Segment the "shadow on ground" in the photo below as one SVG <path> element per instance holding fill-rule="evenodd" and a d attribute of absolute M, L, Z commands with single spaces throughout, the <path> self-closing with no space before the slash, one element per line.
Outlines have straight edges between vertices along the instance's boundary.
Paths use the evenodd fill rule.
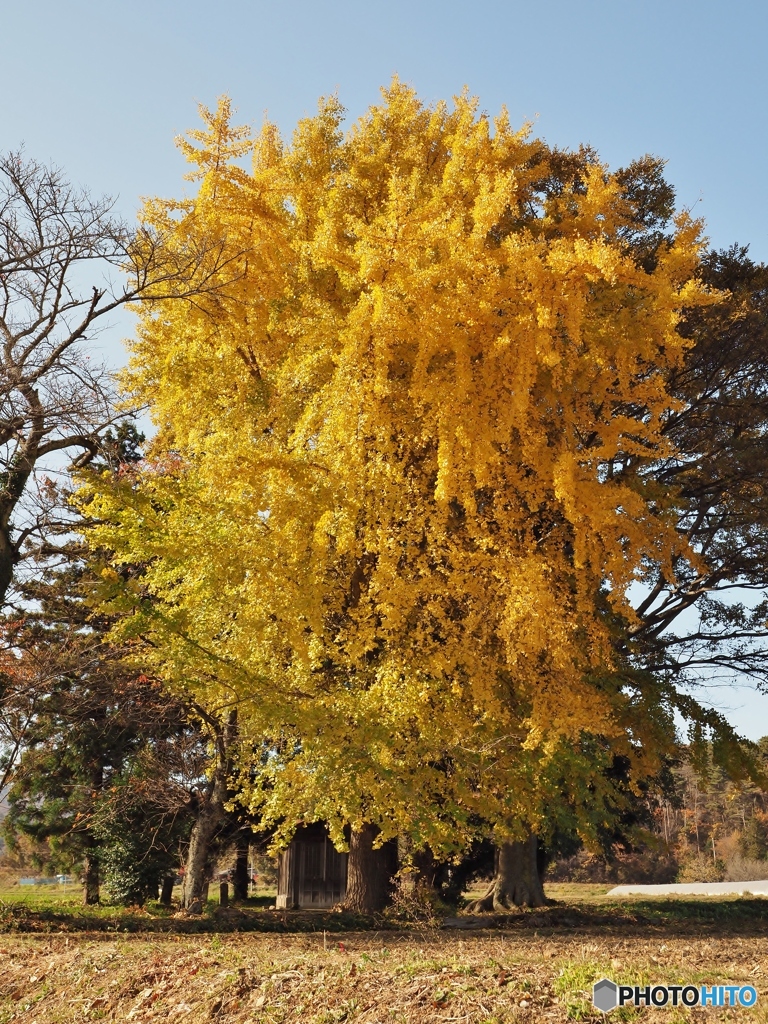
<path fill-rule="evenodd" d="M 547 934 L 577 931 L 584 934 L 663 935 L 768 935 L 768 899 L 744 898 L 718 900 L 689 898 L 685 899 L 640 899 L 612 904 L 602 902 L 596 906 L 551 901 L 546 907 L 522 912 L 478 916 L 464 915 L 426 921 L 408 921 L 384 914 L 371 917 L 328 911 L 292 911 L 267 909 L 254 905 L 224 909 L 210 905 L 200 917 L 152 906 L 148 908 L 90 908 L 67 905 L 36 908 L 21 903 L 0 903 L 0 933 L 145 933 L 200 934 L 250 932 L 279 933 L 337 933 L 377 930 L 429 930 L 532 932 Z"/>

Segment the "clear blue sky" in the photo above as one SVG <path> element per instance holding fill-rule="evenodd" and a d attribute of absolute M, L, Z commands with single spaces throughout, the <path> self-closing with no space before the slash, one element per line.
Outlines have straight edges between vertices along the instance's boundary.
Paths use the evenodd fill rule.
<path fill-rule="evenodd" d="M 288 135 L 299 116 L 313 112 L 319 95 L 337 92 L 353 119 L 378 98 L 378 89 L 397 73 L 428 101 L 451 96 L 467 85 L 491 114 L 506 103 L 514 124 L 535 118 L 535 132 L 563 147 L 591 143 L 612 167 L 648 152 L 664 157 L 680 203 L 706 219 L 712 245 L 749 244 L 754 258 L 768 261 L 768 4 L 763 0 L 553 0 L 457 3 L 452 0 L 391 0 L 387 3 L 341 0 L 219 0 L 219 4 L 172 0 L 38 0 L 34 3 L 0 2 L 0 60 L 4 86 L 0 107 L 0 150 L 25 145 L 30 156 L 58 163 L 77 183 L 117 196 L 121 212 L 131 217 L 144 194 L 179 195 L 184 167 L 172 137 L 197 124 L 196 103 L 213 104 L 222 91 L 232 95 L 241 121 L 260 124 L 265 111 Z M 768 698 L 718 691 L 716 703 L 734 708 L 731 719 L 750 737 L 768 733 Z"/>
<path fill-rule="evenodd" d="M 537 117 L 536 130 L 550 142 L 570 146 L 589 141 L 614 167 L 648 151 L 665 158 L 680 201 L 705 217 L 715 246 L 748 241 L 756 258 L 768 259 L 768 205 L 765 198 L 768 157 L 768 5 L 762 0 L 580 0 L 553 0 L 457 3 L 452 0 L 391 0 L 387 3 L 341 0 L 220 0 L 219 4 L 172 0 L 64 0 L 25 3 L 4 0 L 0 6 L 0 55 L 4 84 L 0 110 L 0 148 L 26 143 L 30 155 L 53 159 L 95 191 L 118 193 L 125 212 L 133 212 L 141 194 L 177 194 L 183 166 L 172 145 L 173 136 L 196 124 L 196 102 L 211 104 L 222 91 L 231 94 L 243 121 L 261 122 L 264 110 L 288 133 L 298 117 L 314 110 L 318 95 L 336 91 L 354 118 L 378 97 L 378 88 L 396 72 L 428 100 L 451 96 L 466 84 L 490 113 L 506 103 L 514 123 Z"/>

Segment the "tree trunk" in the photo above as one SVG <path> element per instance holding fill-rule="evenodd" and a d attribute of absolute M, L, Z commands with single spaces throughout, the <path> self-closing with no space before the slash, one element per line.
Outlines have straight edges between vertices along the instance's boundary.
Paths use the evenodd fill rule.
<path fill-rule="evenodd" d="M 97 905 L 100 901 L 100 877 L 98 857 L 98 844 L 92 833 L 88 830 L 85 835 L 85 843 L 86 847 L 84 865 L 84 905 Z M 100 762 L 92 767 L 91 785 L 92 796 L 100 793 L 103 788 L 103 766 Z"/>
<path fill-rule="evenodd" d="M 99 864 L 97 856 L 97 851 L 94 849 L 89 849 L 85 855 L 84 866 L 84 905 L 97 905 L 100 901 L 100 883 Z"/>
<path fill-rule="evenodd" d="M 5 597 L 10 587 L 13 577 L 13 573 L 17 560 L 17 554 L 10 539 L 10 535 L 9 530 L 0 526 L 0 606 L 5 607 Z"/>
<path fill-rule="evenodd" d="M 509 910 L 520 907 L 540 907 L 546 903 L 537 863 L 537 837 L 532 834 L 523 842 L 507 842 L 498 847 L 496 873 L 489 888 L 481 898 L 472 902 L 466 909 L 472 913 Z"/>
<path fill-rule="evenodd" d="M 415 888 L 436 893 L 440 890 L 437 881 L 440 866 L 435 859 L 433 852 L 429 847 L 416 852 L 413 856 L 414 882 Z"/>
<path fill-rule="evenodd" d="M 174 875 L 169 875 L 163 878 L 160 898 L 160 902 L 162 906 L 170 907 L 172 903 L 172 898 L 175 879 Z"/>
<path fill-rule="evenodd" d="M 388 903 L 392 889 L 391 880 L 396 871 L 396 848 L 393 853 L 393 843 L 387 843 L 377 850 L 372 847 L 378 832 L 377 826 L 366 823 L 361 831 L 351 833 L 347 872 L 347 883 L 346 894 L 343 905 L 346 910 L 367 914 L 382 910 Z"/>
<path fill-rule="evenodd" d="M 209 867 L 211 845 L 224 814 L 225 785 L 217 778 L 207 799 L 202 803 L 191 834 L 184 876 L 182 906 L 192 913 L 198 914 L 202 913 L 208 883 L 207 874 Z"/>
<path fill-rule="evenodd" d="M 215 736 L 216 762 L 212 783 L 205 798 L 201 801 L 197 819 L 192 829 L 184 877 L 182 906 L 191 913 L 200 914 L 207 897 L 211 847 L 219 826 L 226 814 L 225 803 L 229 795 L 228 786 L 232 749 L 237 733 L 237 713 L 233 709 L 224 725 L 209 716 L 205 717 Z"/>
<path fill-rule="evenodd" d="M 436 862 L 433 851 L 428 847 L 417 851 L 413 851 L 413 844 L 409 836 L 399 836 L 398 841 L 398 861 L 400 869 L 398 874 L 400 888 L 406 892 L 413 892 L 419 890 L 431 892 L 437 895 L 439 891 L 438 876 L 441 866 Z"/>
<path fill-rule="evenodd" d="M 248 896 L 249 876 L 249 864 L 250 838 L 247 832 L 238 836 L 236 847 L 236 857 L 233 875 L 233 900 L 238 901 L 246 900 Z"/>

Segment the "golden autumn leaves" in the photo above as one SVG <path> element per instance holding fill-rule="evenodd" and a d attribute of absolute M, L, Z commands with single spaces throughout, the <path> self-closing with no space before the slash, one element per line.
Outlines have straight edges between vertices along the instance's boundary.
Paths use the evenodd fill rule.
<path fill-rule="evenodd" d="M 640 265 L 624 239 L 639 215 L 615 176 L 586 155 L 569 162 L 501 117 L 490 123 L 467 95 L 429 109 L 398 81 L 346 134 L 336 100 L 299 125 L 289 146 L 269 124 L 254 141 L 231 124 L 227 100 L 182 147 L 201 181 L 197 198 L 180 204 L 151 202 L 144 213 L 149 223 L 174 224 L 179 247 L 200 236 L 223 239 L 229 254 L 216 285 L 193 304 L 162 303 L 142 313 L 126 387 L 150 407 L 159 430 L 152 459 L 130 482 L 90 481 L 85 489 L 104 524 L 93 535 L 120 562 L 142 564 L 141 586 L 113 596 L 135 612 L 123 628 L 153 642 L 143 653 L 171 686 L 189 688 L 213 710 L 238 705 L 244 746 L 262 757 L 246 788 L 268 820 L 328 819 L 338 839 L 345 824 L 375 821 L 388 836 L 404 831 L 442 848 L 457 847 L 479 828 L 513 835 L 523 826 L 543 829 L 553 794 L 583 788 L 601 802 L 599 771 L 609 748 L 631 750 L 612 633 L 619 618 L 632 619 L 626 592 L 650 563 L 671 566 L 680 544 L 662 494 L 641 470 L 668 450 L 661 430 L 672 403 L 664 376 L 683 354 L 676 325 L 681 307 L 706 300 L 697 287 L 698 227 L 684 217 L 658 246 L 651 269 Z M 235 161 L 252 150 L 251 173 Z"/>

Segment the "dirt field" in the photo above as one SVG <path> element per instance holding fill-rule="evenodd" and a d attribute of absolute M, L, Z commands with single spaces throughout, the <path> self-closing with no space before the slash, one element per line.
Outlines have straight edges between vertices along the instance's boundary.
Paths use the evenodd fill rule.
<path fill-rule="evenodd" d="M 412 924 L 408 930 L 329 931 L 326 916 L 251 915 L 270 927 L 318 927 L 304 933 L 233 931 L 251 920 L 244 914 L 207 918 L 208 934 L 148 933 L 141 928 L 142 914 L 134 914 L 131 930 L 124 932 L 129 915 L 114 918 L 109 930 L 74 930 L 74 919 L 7 915 L 0 944 L 0 1023 L 50 1024 L 67 1021 L 105 1021 L 263 1024 L 377 1024 L 500 1024 L 511 1021 L 601 1020 L 591 1007 L 591 983 L 605 975 L 620 984 L 752 984 L 759 993 L 755 1008 L 616 1010 L 607 1021 L 647 1019 L 664 1024 L 687 1021 L 768 1021 L 768 900 L 694 901 L 643 901 L 618 908 L 601 893 L 583 887 L 544 911 L 493 920 L 488 929 L 468 930 Z"/>

